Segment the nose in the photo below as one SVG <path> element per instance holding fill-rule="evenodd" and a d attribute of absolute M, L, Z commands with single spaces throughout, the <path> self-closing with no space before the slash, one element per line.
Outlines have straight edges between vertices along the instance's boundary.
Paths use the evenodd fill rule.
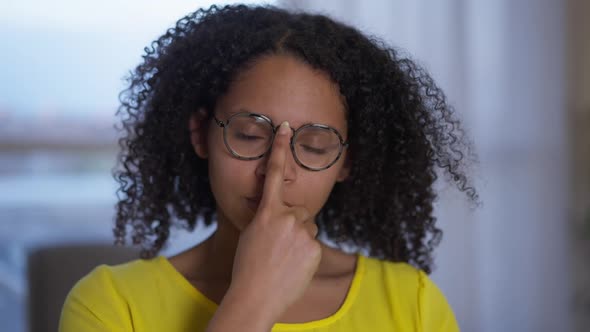
<path fill-rule="evenodd" d="M 284 174 L 284 182 L 287 183 L 295 181 L 297 177 L 298 166 L 294 158 L 291 148 L 289 146 L 289 151 L 286 156 Z M 263 182 L 266 175 L 267 167 L 269 158 L 271 151 L 269 151 L 265 156 L 258 161 L 258 165 L 255 172 L 256 176 Z"/>

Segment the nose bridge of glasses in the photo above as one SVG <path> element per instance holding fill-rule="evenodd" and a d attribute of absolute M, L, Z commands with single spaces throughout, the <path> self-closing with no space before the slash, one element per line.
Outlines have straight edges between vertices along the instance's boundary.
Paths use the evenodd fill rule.
<path fill-rule="evenodd" d="M 274 136 L 278 133 L 279 128 L 281 124 L 277 125 L 272 127 L 273 137 Z M 290 126 L 289 127 L 292 132 L 291 139 L 293 138 L 296 132 L 296 129 Z M 270 125 L 272 126 L 272 124 Z"/>

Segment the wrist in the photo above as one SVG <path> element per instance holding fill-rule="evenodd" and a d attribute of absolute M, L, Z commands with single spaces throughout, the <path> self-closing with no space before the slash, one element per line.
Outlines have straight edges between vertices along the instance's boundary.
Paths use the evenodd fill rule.
<path fill-rule="evenodd" d="M 234 287 L 230 287 L 226 293 L 215 314 L 211 322 L 209 327 L 219 327 L 223 326 L 229 329 L 234 327 L 238 330 L 246 332 L 255 332 L 270 331 L 278 318 L 277 316 L 268 306 L 265 299 L 258 297 L 257 294 L 251 294 L 252 292 Z M 226 330 L 226 328 L 216 328 L 212 330 Z"/>

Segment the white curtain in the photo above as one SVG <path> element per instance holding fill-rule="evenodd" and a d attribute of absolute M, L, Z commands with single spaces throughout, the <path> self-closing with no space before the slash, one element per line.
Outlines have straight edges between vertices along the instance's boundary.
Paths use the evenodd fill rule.
<path fill-rule="evenodd" d="M 321 12 L 360 28 L 363 32 L 380 37 L 392 45 L 404 49 L 431 72 L 461 116 L 475 143 L 481 160 L 480 169 L 475 172 L 484 206 L 474 211 L 470 210 L 465 197 L 443 184 L 436 212 L 444 232 L 444 239 L 437 253 L 437 269 L 432 276 L 446 295 L 454 309 L 462 330 L 491 332 L 504 331 L 569 331 L 571 327 L 569 310 L 571 296 L 568 257 L 568 149 L 566 131 L 565 68 L 566 54 L 565 1 L 554 0 L 488 1 L 444 0 L 314 1 L 287 0 L 280 2 L 284 7 Z"/>

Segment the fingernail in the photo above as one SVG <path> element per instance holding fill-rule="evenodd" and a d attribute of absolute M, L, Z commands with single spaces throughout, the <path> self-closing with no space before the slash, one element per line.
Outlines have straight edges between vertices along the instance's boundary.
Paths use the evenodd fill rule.
<path fill-rule="evenodd" d="M 280 125 L 278 133 L 282 135 L 287 135 L 289 132 L 290 127 L 288 121 L 285 121 Z"/>

